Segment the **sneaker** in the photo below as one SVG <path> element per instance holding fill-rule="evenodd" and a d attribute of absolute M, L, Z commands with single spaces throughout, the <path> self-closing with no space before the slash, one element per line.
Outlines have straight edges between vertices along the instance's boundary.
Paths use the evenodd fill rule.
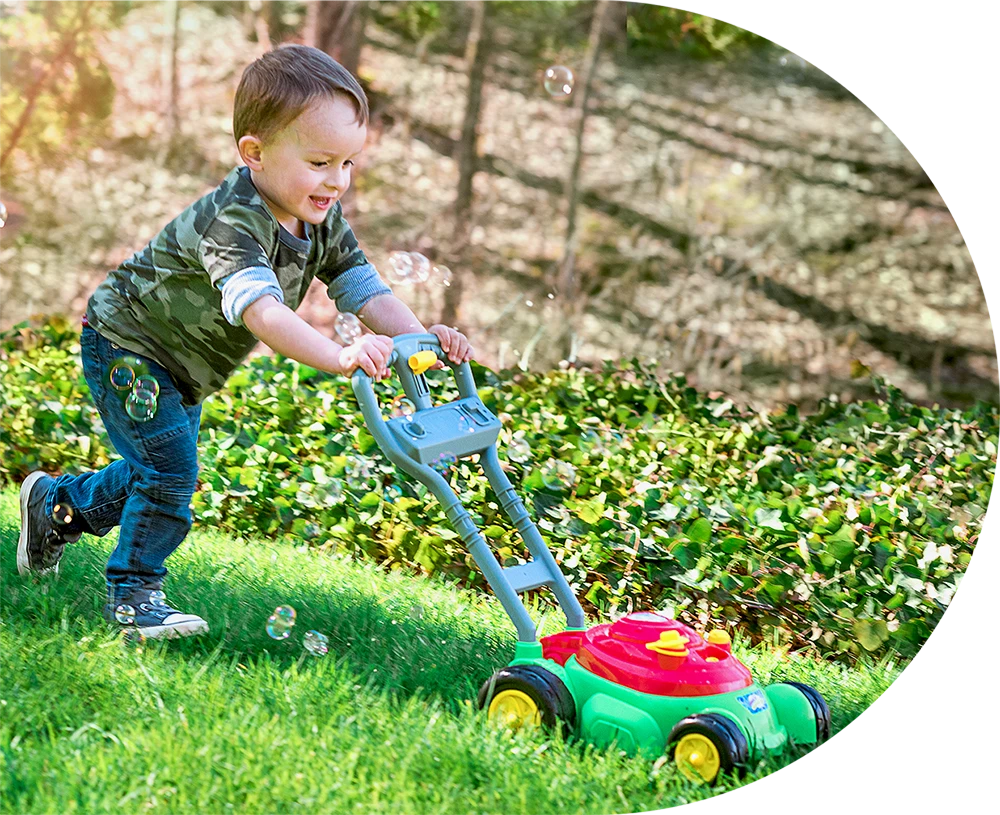
<path fill-rule="evenodd" d="M 171 638 L 208 633 L 208 623 L 197 615 L 183 613 L 171 607 L 167 602 L 164 592 L 154 585 L 137 589 L 127 598 L 105 604 L 104 609 L 104 617 L 129 632 L 136 632 L 146 638 Z"/>
<path fill-rule="evenodd" d="M 37 471 L 28 476 L 22 483 L 20 490 L 21 529 L 17 553 L 18 572 L 23 575 L 33 572 L 41 574 L 56 572 L 66 544 L 78 541 L 82 533 L 68 531 L 68 520 L 46 515 L 44 509 L 47 495 L 54 479 L 43 472 Z"/>

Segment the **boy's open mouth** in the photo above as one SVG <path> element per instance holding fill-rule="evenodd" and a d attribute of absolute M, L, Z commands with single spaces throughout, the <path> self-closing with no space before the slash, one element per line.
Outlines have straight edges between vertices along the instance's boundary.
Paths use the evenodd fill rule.
<path fill-rule="evenodd" d="M 317 208 L 325 209 L 332 205 L 333 201 L 333 197 L 328 197 L 310 196 L 310 199 Z"/>

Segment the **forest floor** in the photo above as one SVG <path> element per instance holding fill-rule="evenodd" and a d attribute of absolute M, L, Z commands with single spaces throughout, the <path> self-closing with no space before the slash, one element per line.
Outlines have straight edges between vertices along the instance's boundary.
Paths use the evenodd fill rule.
<path fill-rule="evenodd" d="M 393 249 L 417 250 L 451 265 L 463 288 L 458 320 L 487 366 L 551 367 L 568 355 L 579 364 L 639 355 L 688 374 L 693 383 L 762 409 L 790 401 L 808 405 L 833 393 L 846 401 L 869 393 L 868 380 L 851 379 L 857 359 L 916 399 L 962 405 L 977 397 L 997 401 L 997 362 L 985 299 L 967 248 L 945 204 L 899 139 L 864 105 L 821 73 L 793 61 L 784 67 L 756 58 L 721 65 L 665 57 L 655 65 L 632 65 L 619 53 L 603 62 L 593 96 L 582 171 L 581 242 L 577 265 L 582 285 L 572 349 L 552 344 L 566 309 L 553 282 L 566 228 L 564 180 L 571 158 L 575 109 L 546 96 L 537 79 L 545 66 L 518 54 L 514 32 L 497 31 L 481 117 L 473 244 L 459 264 L 452 261 L 450 208 L 458 178 L 451 155 L 464 111 L 465 75 L 461 60 L 446 53 L 422 53 L 371 23 L 359 71 L 374 93 L 370 140 L 345 207 L 366 252 L 380 269 Z M 168 166 L 162 148 L 163 95 L 160 75 L 165 23 L 156 9 L 138 7 L 106 40 L 102 51 L 119 89 L 106 145 L 41 168 L 19 163 L 5 180 L 12 217 L 3 235 L 0 264 L 19 273 L 0 280 L 0 329 L 38 312 L 79 313 L 107 270 L 137 250 L 186 205 L 212 188 L 237 161 L 230 128 L 232 97 L 243 66 L 255 53 L 238 21 L 197 5 L 184 8 L 181 67 L 184 152 Z M 444 289 L 402 285 L 397 290 L 429 325 L 441 313 Z M 332 336 L 335 311 L 317 284 L 299 313 Z"/>

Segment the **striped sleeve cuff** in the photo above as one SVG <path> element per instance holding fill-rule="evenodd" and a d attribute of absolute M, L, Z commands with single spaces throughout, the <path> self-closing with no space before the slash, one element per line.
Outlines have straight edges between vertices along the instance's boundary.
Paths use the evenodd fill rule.
<path fill-rule="evenodd" d="M 226 321 L 235 326 L 243 326 L 242 315 L 246 308 L 264 295 L 273 295 L 279 302 L 284 303 L 283 292 L 272 269 L 265 267 L 249 267 L 227 276 L 217 284 L 222 293 L 222 311 Z"/>
<path fill-rule="evenodd" d="M 392 293 L 392 289 L 381 279 L 373 264 L 367 263 L 346 270 L 335 277 L 328 286 L 328 294 L 336 303 L 338 311 L 357 314 L 367 302 L 378 296 Z"/>

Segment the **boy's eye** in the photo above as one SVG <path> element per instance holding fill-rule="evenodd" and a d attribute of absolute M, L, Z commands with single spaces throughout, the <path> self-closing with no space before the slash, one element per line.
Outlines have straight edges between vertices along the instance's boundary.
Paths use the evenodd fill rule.
<path fill-rule="evenodd" d="M 322 167 L 326 166 L 328 162 L 323 162 L 311 161 L 310 163 L 315 167 Z"/>
<path fill-rule="evenodd" d="M 344 162 L 344 166 L 354 166 L 354 162 L 351 160 L 347 160 Z"/>

